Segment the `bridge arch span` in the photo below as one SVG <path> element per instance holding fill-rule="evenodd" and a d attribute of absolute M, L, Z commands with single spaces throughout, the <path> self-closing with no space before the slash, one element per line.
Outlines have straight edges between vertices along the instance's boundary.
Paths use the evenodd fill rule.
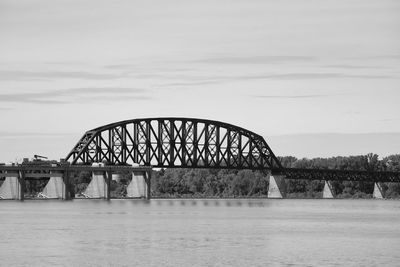
<path fill-rule="evenodd" d="M 283 170 L 282 166 L 262 136 L 241 127 L 227 123 L 212 120 L 189 118 L 167 117 L 163 118 L 150 118 L 126 120 L 106 125 L 87 131 L 73 148 L 66 158 L 73 164 L 90 164 L 94 162 L 105 162 L 111 165 L 129 165 L 135 163 L 145 166 L 161 167 L 212 168 L 247 169 L 272 170 Z"/>

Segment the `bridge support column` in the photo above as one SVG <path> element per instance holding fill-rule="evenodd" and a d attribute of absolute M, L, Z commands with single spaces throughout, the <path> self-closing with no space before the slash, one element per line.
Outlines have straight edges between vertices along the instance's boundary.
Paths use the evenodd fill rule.
<path fill-rule="evenodd" d="M 286 187 L 285 176 L 283 175 L 274 175 L 270 174 L 269 177 L 269 183 L 268 194 L 268 198 L 284 198 L 286 195 Z"/>
<path fill-rule="evenodd" d="M 59 172 L 51 172 L 52 174 L 48 182 L 41 193 L 39 193 L 39 196 L 44 198 L 59 199 L 67 199 L 67 189 L 66 180 L 64 177 L 63 173 Z M 52 167 L 56 167 L 56 165 L 52 165 Z"/>
<path fill-rule="evenodd" d="M 379 199 L 383 199 L 384 197 L 384 191 L 383 193 L 382 187 L 380 183 L 376 182 L 374 185 L 373 198 Z"/>
<path fill-rule="evenodd" d="M 92 174 L 92 179 L 91 181 L 84 192 L 83 195 L 88 198 L 103 198 L 108 199 L 110 198 L 109 189 L 109 181 L 112 177 L 107 177 L 106 172 L 102 171 L 93 171 Z M 92 166 L 97 167 L 102 167 L 105 165 L 102 163 L 93 163 Z"/>
<path fill-rule="evenodd" d="M 334 192 L 333 187 L 330 181 L 324 181 L 325 184 L 324 185 L 323 193 L 322 198 L 327 199 L 331 199 L 335 198 L 335 196 Z"/>
<path fill-rule="evenodd" d="M 71 187 L 69 175 L 69 171 L 67 169 L 64 173 L 63 179 L 64 181 L 64 200 L 71 200 L 72 198 L 75 194 L 76 193 L 71 191 Z"/>
<path fill-rule="evenodd" d="M 139 171 L 133 171 L 132 174 L 132 179 L 130 183 L 127 188 L 127 197 L 138 198 L 145 198 L 149 199 L 150 197 L 150 177 L 147 172 Z"/>
<path fill-rule="evenodd" d="M 23 196 L 24 192 L 22 184 L 23 183 L 22 178 L 21 176 L 20 178 L 19 172 L 7 171 L 6 171 L 5 175 L 5 179 L 0 188 L 0 199 L 10 199 L 23 200 Z M 8 166 L 12 166 L 14 164 L 7 164 Z"/>

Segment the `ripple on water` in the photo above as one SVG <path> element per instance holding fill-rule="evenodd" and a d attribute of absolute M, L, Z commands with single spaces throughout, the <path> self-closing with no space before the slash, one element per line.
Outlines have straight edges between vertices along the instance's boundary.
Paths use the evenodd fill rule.
<path fill-rule="evenodd" d="M 48 265 L 82 266 L 138 265 L 157 266 L 205 266 L 264 266 L 268 265 L 333 266 L 396 266 L 400 259 L 398 251 L 400 247 L 400 212 L 400 201 L 350 200 L 314 200 L 228 199 L 192 199 L 166 200 L 156 199 L 149 202 L 132 200 L 102 201 L 81 200 L 65 202 L 30 201 L 20 202 L 0 202 L 0 214 L 1 236 L 0 249 L 1 265 L 39 266 Z"/>

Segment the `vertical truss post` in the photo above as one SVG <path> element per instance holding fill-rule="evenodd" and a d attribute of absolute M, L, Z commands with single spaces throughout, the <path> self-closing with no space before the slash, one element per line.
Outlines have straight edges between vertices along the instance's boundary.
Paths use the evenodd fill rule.
<path fill-rule="evenodd" d="M 126 151 L 127 153 L 126 138 L 126 125 L 123 125 L 121 128 L 121 132 L 122 137 L 121 144 L 121 152 L 122 162 L 125 163 L 127 162 L 127 158 Z"/>
<path fill-rule="evenodd" d="M 101 145 L 99 136 L 97 135 L 94 140 L 96 145 L 95 161 L 97 162 L 101 162 Z"/>
<path fill-rule="evenodd" d="M 227 163 L 228 167 L 231 167 L 231 159 L 232 155 L 231 148 L 231 141 L 232 143 L 231 137 L 231 133 L 230 129 L 227 129 L 227 145 L 226 149 L 227 149 L 226 155 L 227 159 Z"/>
<path fill-rule="evenodd" d="M 249 167 L 252 168 L 253 166 L 253 143 L 254 139 L 253 141 L 252 137 L 249 137 L 249 151 L 248 158 L 249 160 L 248 164 L 249 162 Z"/>
<path fill-rule="evenodd" d="M 198 153 L 197 155 L 198 147 L 197 130 L 197 122 L 193 122 L 193 165 L 194 167 L 198 166 Z"/>
<path fill-rule="evenodd" d="M 170 160 L 169 162 L 171 166 L 174 166 L 174 153 L 175 149 L 174 134 L 174 121 L 170 120 L 169 121 L 169 134 L 168 132 L 169 138 L 169 146 L 170 144 L 169 151 Z"/>
<path fill-rule="evenodd" d="M 138 125 L 139 121 L 138 123 L 135 123 L 134 124 L 133 142 L 133 150 L 134 156 L 133 154 L 134 161 L 135 163 L 139 163 L 139 140 Z"/>
<path fill-rule="evenodd" d="M 150 127 L 150 122 L 152 121 L 146 121 L 145 135 L 146 139 L 146 160 L 145 164 L 151 165 L 150 164 L 150 150 L 151 144 Z"/>
<path fill-rule="evenodd" d="M 110 129 L 108 132 L 108 154 L 108 163 L 106 164 L 115 164 L 115 162 L 113 158 L 113 146 L 114 146 L 113 142 L 114 134 L 113 129 Z"/>
<path fill-rule="evenodd" d="M 238 139 L 238 166 L 241 166 L 242 164 L 243 151 L 242 148 L 242 135 L 239 133 L 237 133 Z"/>
<path fill-rule="evenodd" d="M 207 122 L 205 125 L 205 134 L 204 151 L 205 154 L 204 155 L 205 160 L 204 165 L 207 166 L 208 166 L 210 162 L 209 157 L 209 140 L 210 136 L 209 129 L 209 125 Z"/>
<path fill-rule="evenodd" d="M 157 135 L 158 133 L 157 142 L 157 146 L 158 158 L 159 164 L 161 164 L 162 165 L 164 161 L 163 156 L 162 138 L 162 122 L 158 120 L 157 127 L 158 128 Z"/>
<path fill-rule="evenodd" d="M 215 143 L 216 161 L 216 165 L 219 166 L 221 165 L 220 158 L 221 147 L 220 142 L 220 128 L 221 127 L 217 126 L 215 128 Z"/>
<path fill-rule="evenodd" d="M 185 120 L 182 121 L 181 130 L 181 143 L 180 141 L 181 149 L 182 161 L 181 163 L 182 165 L 187 167 L 189 164 L 188 165 L 187 152 L 186 141 L 188 137 L 187 136 L 187 125 Z"/>

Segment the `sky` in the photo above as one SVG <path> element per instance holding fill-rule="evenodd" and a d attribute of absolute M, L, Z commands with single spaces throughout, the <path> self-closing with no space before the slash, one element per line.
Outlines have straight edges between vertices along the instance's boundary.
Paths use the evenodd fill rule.
<path fill-rule="evenodd" d="M 400 1 L 394 0 L 281 0 L 215 0 L 211 1 L 177 0 L 85 0 L 0 0 L 0 162 L 14 161 L 37 154 L 56 159 L 65 157 L 85 131 L 108 123 L 135 118 L 176 116 L 210 119 L 231 123 L 253 131 L 263 136 L 277 156 L 292 155 L 298 157 L 321 157 L 355 155 L 377 152 L 381 157 L 400 152 Z"/>

